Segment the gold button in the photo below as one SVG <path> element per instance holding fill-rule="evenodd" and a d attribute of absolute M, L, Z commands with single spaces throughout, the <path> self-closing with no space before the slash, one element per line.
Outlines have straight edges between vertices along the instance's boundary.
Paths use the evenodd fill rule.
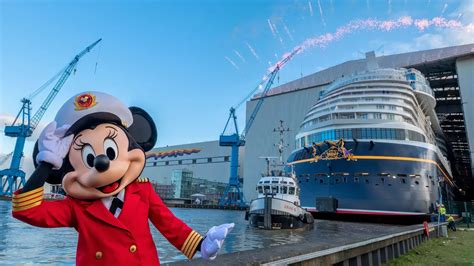
<path fill-rule="evenodd" d="M 129 252 L 135 253 L 137 249 L 136 245 L 131 245 L 129 249 L 131 251 Z"/>
<path fill-rule="evenodd" d="M 103 255 L 102 252 L 98 251 L 97 251 L 95 255 L 96 255 L 96 259 L 101 259 Z"/>

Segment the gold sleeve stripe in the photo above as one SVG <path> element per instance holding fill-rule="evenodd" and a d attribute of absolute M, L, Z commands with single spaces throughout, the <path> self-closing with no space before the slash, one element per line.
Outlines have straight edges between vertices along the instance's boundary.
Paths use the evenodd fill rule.
<path fill-rule="evenodd" d="M 17 207 L 13 207 L 13 212 L 16 212 L 26 210 L 37 206 L 41 204 L 42 202 L 43 201 L 39 201 L 37 202 L 26 206 L 15 208 Z"/>
<path fill-rule="evenodd" d="M 192 259 L 194 255 L 195 255 L 197 247 L 199 243 L 203 238 L 200 235 L 198 238 L 194 240 L 195 241 L 190 244 L 190 248 L 188 252 L 188 258 Z"/>
<path fill-rule="evenodd" d="M 41 195 L 40 195 L 35 198 L 21 202 L 17 202 L 15 203 L 14 201 L 13 206 L 14 207 L 20 207 L 24 206 L 40 201 L 42 201 L 43 197 L 42 193 Z"/>
<path fill-rule="evenodd" d="M 19 203 L 24 202 L 37 197 L 43 195 L 43 191 L 39 191 L 41 192 L 38 192 L 34 194 L 24 197 L 20 198 L 13 198 L 12 201 L 14 203 Z"/>
<path fill-rule="evenodd" d="M 194 235 L 193 233 L 185 248 L 184 249 L 183 253 L 189 258 L 191 258 L 193 254 L 191 254 L 192 248 L 194 244 L 200 237 L 196 232 Z"/>
<path fill-rule="evenodd" d="M 39 187 L 39 188 L 23 193 L 18 194 L 14 194 L 13 196 L 14 200 L 15 198 L 18 199 L 34 194 L 41 191 L 42 193 L 44 190 L 44 188 L 43 187 Z"/>
<path fill-rule="evenodd" d="M 185 241 L 181 249 L 181 253 L 182 252 L 184 253 L 190 241 L 195 235 L 195 231 L 192 231 L 188 236 Z"/>
<path fill-rule="evenodd" d="M 185 256 L 189 258 L 190 259 L 193 257 L 196 251 L 196 249 L 201 240 L 203 239 L 201 235 L 195 231 L 192 231 L 189 235 L 184 244 L 181 250 Z"/>

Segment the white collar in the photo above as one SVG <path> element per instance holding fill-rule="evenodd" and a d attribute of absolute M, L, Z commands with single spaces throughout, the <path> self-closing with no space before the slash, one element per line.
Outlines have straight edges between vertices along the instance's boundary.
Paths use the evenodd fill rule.
<path fill-rule="evenodd" d="M 111 197 L 102 198 L 101 200 L 107 210 L 109 210 L 112 203 L 112 201 L 115 196 L 109 196 Z M 116 197 L 124 202 L 124 199 L 125 189 L 124 189 L 120 191 Z M 119 215 L 122 209 L 118 208 L 114 216 L 117 218 Z"/>

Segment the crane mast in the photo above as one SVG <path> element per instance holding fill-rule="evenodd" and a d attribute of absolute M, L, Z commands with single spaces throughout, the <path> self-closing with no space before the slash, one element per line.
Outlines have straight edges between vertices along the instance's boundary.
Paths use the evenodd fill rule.
<path fill-rule="evenodd" d="M 266 84 L 248 120 L 244 129 L 240 135 L 237 126 L 237 118 L 235 114 L 236 108 L 247 99 L 247 98 L 242 101 L 235 107 L 231 107 L 228 119 L 224 128 L 223 132 L 220 136 L 219 141 L 220 146 L 231 146 L 230 171 L 230 175 L 229 182 L 224 193 L 219 202 L 219 205 L 224 206 L 245 206 L 246 204 L 243 194 L 240 188 L 240 183 L 238 173 L 238 167 L 239 147 L 245 145 L 245 138 L 251 127 L 259 111 L 268 92 L 273 84 L 273 82 L 279 71 L 290 59 L 302 49 L 298 47 L 276 64 L 268 75 Z M 235 133 L 229 135 L 225 135 L 226 130 L 231 120 L 232 120 L 235 128 Z"/>
<path fill-rule="evenodd" d="M 44 114 L 75 68 L 81 58 L 102 40 L 100 39 L 87 47 L 74 57 L 72 61 L 65 67 L 58 80 L 42 104 L 33 117 L 30 116 L 31 108 L 31 99 L 25 98 L 21 99 L 22 106 L 17 116 L 11 125 L 5 127 L 5 136 L 16 138 L 15 149 L 14 149 L 9 169 L 0 170 L 0 195 L 7 196 L 11 196 L 13 192 L 22 187 L 25 183 L 25 172 L 20 169 L 21 160 L 23 156 L 23 151 L 25 143 L 27 137 L 30 137 L 42 118 Z"/>

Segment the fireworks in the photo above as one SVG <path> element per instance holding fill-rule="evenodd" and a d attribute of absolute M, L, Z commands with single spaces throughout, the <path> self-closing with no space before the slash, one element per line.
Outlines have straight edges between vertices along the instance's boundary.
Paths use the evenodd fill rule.
<path fill-rule="evenodd" d="M 234 67 L 238 70 L 239 68 L 235 62 L 228 57 L 226 56 L 223 57 Z"/>
<path fill-rule="evenodd" d="M 246 44 L 250 51 L 254 56 L 258 61 L 259 59 L 259 57 L 254 48 L 247 42 L 244 44 Z"/>
<path fill-rule="evenodd" d="M 435 17 L 431 19 L 414 19 L 408 16 L 404 16 L 394 20 L 383 20 L 369 19 L 352 21 L 345 25 L 337 28 L 335 32 L 323 34 L 316 37 L 310 38 L 307 39 L 297 46 L 290 52 L 283 55 L 280 61 L 277 62 L 268 68 L 268 72 L 270 72 L 278 66 L 280 67 L 284 66 L 280 63 L 291 53 L 299 54 L 310 48 L 315 47 L 325 47 L 330 43 L 339 40 L 345 36 L 357 31 L 368 30 L 374 30 L 388 32 L 396 29 L 403 28 L 414 27 L 421 31 L 422 31 L 430 27 L 454 29 L 463 27 L 463 24 L 457 20 L 449 20 L 443 17 Z M 467 31 L 473 26 L 471 24 L 465 27 Z"/>

